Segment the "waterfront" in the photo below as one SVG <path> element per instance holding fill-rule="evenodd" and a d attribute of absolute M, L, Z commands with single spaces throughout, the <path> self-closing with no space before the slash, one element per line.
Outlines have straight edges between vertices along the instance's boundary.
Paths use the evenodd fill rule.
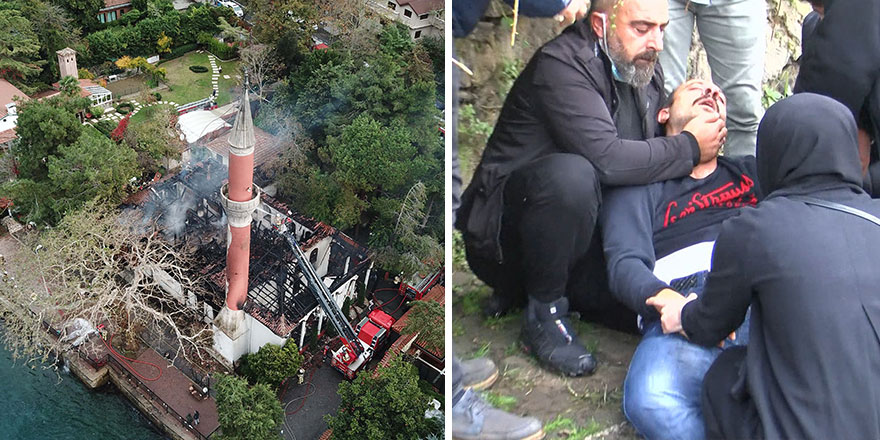
<path fill-rule="evenodd" d="M 31 368 L 13 360 L 10 352 L 0 345 L 0 377 L 3 381 L 0 394 L 0 437 L 7 439 L 25 440 L 50 439 L 79 440 L 109 439 L 130 440 L 156 440 L 165 439 L 111 384 L 95 391 L 89 390 L 74 376 L 59 370 L 57 374 L 52 369 Z"/>

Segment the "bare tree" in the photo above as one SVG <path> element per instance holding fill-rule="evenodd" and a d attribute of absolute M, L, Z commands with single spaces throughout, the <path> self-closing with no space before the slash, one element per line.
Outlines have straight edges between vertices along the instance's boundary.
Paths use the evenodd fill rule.
<path fill-rule="evenodd" d="M 278 75 L 281 70 L 281 66 L 277 60 L 277 56 L 272 48 L 264 44 L 254 44 L 240 51 L 242 68 L 249 79 L 253 91 L 258 98 L 268 102 L 265 96 L 265 87 L 276 80 Z"/>
<path fill-rule="evenodd" d="M 352 52 L 371 53 L 377 49 L 376 36 L 381 31 L 382 27 L 375 15 L 363 0 L 316 0 L 316 4 L 322 16 L 322 20 L 330 27 L 335 28 L 342 42 L 342 47 Z"/>
<path fill-rule="evenodd" d="M 40 235 L 32 234 L 22 241 L 22 247 L 7 263 L 11 276 L 4 275 L 4 282 L 0 283 L 0 312 L 5 318 L 4 340 L 16 357 L 28 361 L 46 361 L 53 352 L 63 352 L 76 342 L 72 337 L 77 323 L 84 319 L 93 326 L 103 324 L 129 348 L 137 347 L 137 333 L 148 330 L 176 338 L 178 350 L 174 357 L 181 355 L 191 361 L 196 357 L 204 360 L 204 349 L 211 346 L 211 329 L 199 321 L 190 293 L 197 290 L 195 282 L 187 275 L 188 259 L 153 231 L 138 232 L 134 218 L 125 218 L 106 206 L 91 202 L 79 210 L 67 214 L 56 228 Z M 56 338 L 47 338 L 44 323 L 59 332 Z"/>

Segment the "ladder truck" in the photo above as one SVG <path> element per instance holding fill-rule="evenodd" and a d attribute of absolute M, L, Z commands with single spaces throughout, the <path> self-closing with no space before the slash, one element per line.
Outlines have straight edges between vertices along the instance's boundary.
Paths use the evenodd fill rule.
<path fill-rule="evenodd" d="M 404 295 L 411 300 L 421 300 L 424 295 L 443 278 L 444 272 L 444 267 L 441 266 L 433 272 L 429 273 L 426 277 L 422 279 L 414 286 L 411 285 L 404 282 L 401 282 L 398 289 L 399 295 Z"/>
<path fill-rule="evenodd" d="M 328 319 L 333 325 L 341 343 L 338 348 L 332 351 L 331 365 L 343 374 L 347 379 L 353 379 L 358 371 L 371 359 L 377 348 L 387 336 L 394 321 L 391 316 L 379 309 L 373 311 L 358 324 L 357 330 L 353 329 L 332 296 L 327 287 L 320 279 L 309 261 L 300 248 L 292 234 L 286 233 L 285 237 L 295 254 L 298 267 L 306 279 L 307 287 L 313 294 L 326 314 Z"/>

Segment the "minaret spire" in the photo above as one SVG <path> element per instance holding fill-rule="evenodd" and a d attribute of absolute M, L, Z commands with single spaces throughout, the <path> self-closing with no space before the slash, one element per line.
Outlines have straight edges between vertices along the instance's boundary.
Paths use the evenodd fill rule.
<path fill-rule="evenodd" d="M 217 319 L 217 325 L 232 343 L 231 347 L 217 339 L 218 348 L 232 363 L 243 353 L 238 353 L 239 344 L 235 341 L 245 332 L 244 313 L 241 309 L 247 298 L 249 262 L 250 232 L 253 213 L 260 201 L 260 188 L 253 184 L 255 138 L 253 122 L 251 115 L 248 90 L 249 84 L 246 76 L 237 117 L 228 138 L 230 146 L 228 168 L 229 176 L 228 183 L 221 188 L 221 199 L 227 215 L 228 234 L 227 239 L 227 288 L 225 305 Z"/>

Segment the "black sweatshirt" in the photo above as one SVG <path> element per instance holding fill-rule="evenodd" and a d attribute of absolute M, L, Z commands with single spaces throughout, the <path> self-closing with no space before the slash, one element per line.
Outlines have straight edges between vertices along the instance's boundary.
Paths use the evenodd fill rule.
<path fill-rule="evenodd" d="M 756 205 L 759 193 L 755 189 L 756 171 L 754 156 L 736 158 L 719 157 L 717 169 L 706 178 L 697 180 L 689 176 L 643 186 L 620 187 L 607 191 L 600 215 L 600 219 L 611 290 L 617 299 L 644 317 L 658 317 L 654 308 L 645 305 L 645 300 L 669 285 L 653 274 L 656 261 L 674 252 L 699 243 L 714 242 L 723 221 L 738 213 L 740 207 Z M 689 275 L 697 270 L 681 274 Z"/>
<path fill-rule="evenodd" d="M 762 437 L 793 439 L 880 439 L 880 260 L 880 227 L 861 218 L 794 200 L 790 196 L 805 195 L 844 204 L 880 217 L 880 201 L 872 200 L 861 188 L 861 171 L 857 152 L 855 123 L 848 109 L 831 99 L 812 94 L 798 94 L 769 108 L 758 130 L 758 175 L 762 189 L 769 193 L 767 199 L 724 224 L 718 237 L 706 288 L 698 300 L 688 303 L 682 311 L 682 326 L 692 341 L 709 347 L 717 343 L 739 325 L 751 304 L 750 335 L 745 367 L 734 393 L 746 391 L 760 416 Z"/>

